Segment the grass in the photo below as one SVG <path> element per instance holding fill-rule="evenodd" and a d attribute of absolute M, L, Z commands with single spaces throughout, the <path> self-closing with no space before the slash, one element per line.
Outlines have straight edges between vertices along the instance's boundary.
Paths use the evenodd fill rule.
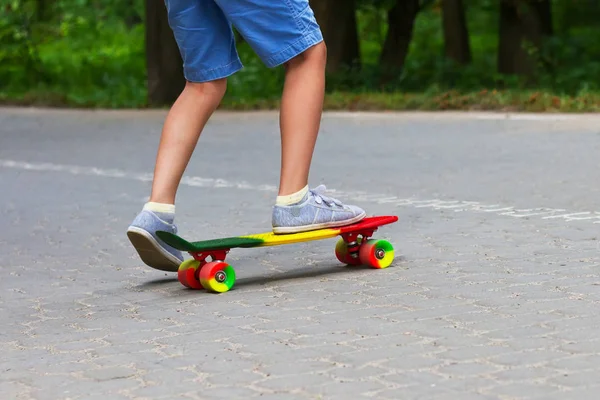
<path fill-rule="evenodd" d="M 589 94 L 578 96 L 557 96 L 552 94 L 535 91 L 490 91 L 484 90 L 479 92 L 462 92 L 453 91 L 433 93 L 350 93 L 338 92 L 326 94 L 324 109 L 329 110 L 367 111 L 407 111 L 411 110 L 428 111 L 441 111 L 446 110 L 469 111 L 542 112 L 600 112 L 600 94 Z M 222 108 L 238 110 L 273 109 L 278 107 L 278 101 L 263 101 L 246 103 L 225 102 Z"/>
<path fill-rule="evenodd" d="M 325 94 L 324 110 L 350 111 L 481 111 L 579 113 L 600 112 L 600 93 L 593 93 L 574 96 L 561 96 L 538 91 L 495 91 L 482 90 L 478 92 L 463 92 L 453 91 L 429 93 L 359 93 L 337 92 Z M 63 95 L 42 91 L 15 95 L 0 95 L 0 104 L 6 105 L 83 108 L 129 108 L 127 107 L 113 107 L 92 102 L 71 101 Z M 268 110 L 279 109 L 279 99 L 255 99 L 237 100 L 225 98 L 219 109 L 244 111 L 253 110 Z M 146 108 L 145 104 L 140 103 L 134 108 Z"/>

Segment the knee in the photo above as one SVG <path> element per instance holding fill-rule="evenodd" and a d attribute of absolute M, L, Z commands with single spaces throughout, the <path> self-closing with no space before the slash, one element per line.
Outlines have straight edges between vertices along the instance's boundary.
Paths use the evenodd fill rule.
<path fill-rule="evenodd" d="M 327 48 L 325 43 L 323 41 L 311 47 L 299 55 L 290 60 L 284 64 L 286 68 L 298 66 L 298 65 L 308 63 L 317 66 L 321 68 L 325 68 L 327 60 Z"/>
<path fill-rule="evenodd" d="M 193 82 L 187 81 L 186 84 L 185 90 L 189 91 L 195 94 L 209 95 L 221 98 L 224 96 L 227 88 L 227 78 L 223 78 L 215 80 L 204 82 Z"/>

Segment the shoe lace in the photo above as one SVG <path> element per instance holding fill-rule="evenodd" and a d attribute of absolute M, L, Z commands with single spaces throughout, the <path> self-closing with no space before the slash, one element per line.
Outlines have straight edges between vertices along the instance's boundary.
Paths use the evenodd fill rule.
<path fill-rule="evenodd" d="M 326 189 L 325 185 L 320 185 L 314 189 L 309 190 L 311 194 L 315 199 L 318 204 L 326 203 L 329 206 L 337 205 L 335 206 L 343 207 L 343 204 L 338 200 L 334 198 L 325 195 L 324 193 Z"/>

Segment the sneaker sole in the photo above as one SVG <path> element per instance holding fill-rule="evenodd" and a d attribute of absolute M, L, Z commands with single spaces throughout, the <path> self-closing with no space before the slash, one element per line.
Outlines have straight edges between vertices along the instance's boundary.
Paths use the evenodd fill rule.
<path fill-rule="evenodd" d="M 130 226 L 127 232 L 127 236 L 143 262 L 152 268 L 159 270 L 171 272 L 177 272 L 182 261 L 163 249 L 153 236 L 149 233 L 142 229 Z"/>
<path fill-rule="evenodd" d="M 276 234 L 298 233 L 323 229 L 340 227 L 356 223 L 362 220 L 366 217 L 366 212 L 365 212 L 351 219 L 347 220 L 331 222 L 301 226 L 293 227 L 279 227 L 273 228 L 273 232 Z"/>

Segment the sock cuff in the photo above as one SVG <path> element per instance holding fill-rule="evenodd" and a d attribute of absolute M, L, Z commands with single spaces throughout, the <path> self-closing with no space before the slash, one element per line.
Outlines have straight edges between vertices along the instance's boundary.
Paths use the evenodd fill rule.
<path fill-rule="evenodd" d="M 308 185 L 307 185 L 299 191 L 291 194 L 289 195 L 281 196 L 277 196 L 276 200 L 276 204 L 279 205 L 290 205 L 298 203 L 305 196 L 309 189 Z"/>
<path fill-rule="evenodd" d="M 174 214 L 175 212 L 175 205 L 171 204 L 160 203 L 152 202 L 148 202 L 144 205 L 144 209 L 147 210 L 161 213 L 165 213 Z"/>

